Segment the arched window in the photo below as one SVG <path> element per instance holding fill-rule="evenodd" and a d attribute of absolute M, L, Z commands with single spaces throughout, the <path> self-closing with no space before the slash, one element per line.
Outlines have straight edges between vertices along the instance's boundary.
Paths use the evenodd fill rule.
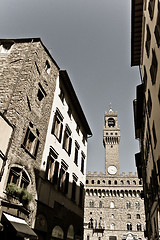
<path fill-rule="evenodd" d="M 112 223 L 110 225 L 110 230 L 114 230 L 115 229 L 115 225 L 116 224 Z"/>
<path fill-rule="evenodd" d="M 94 184 L 94 180 L 92 180 L 91 183 Z"/>
<path fill-rule="evenodd" d="M 89 207 L 94 207 L 94 201 L 92 199 L 89 203 Z"/>
<path fill-rule="evenodd" d="M 140 219 L 140 214 L 137 214 L 136 217 L 138 219 Z"/>
<path fill-rule="evenodd" d="M 120 184 L 123 185 L 124 183 L 123 179 L 122 181 L 121 179 Z"/>
<path fill-rule="evenodd" d="M 110 202 L 110 208 L 114 208 L 115 207 L 114 202 Z"/>
<path fill-rule="evenodd" d="M 131 219 L 131 214 L 127 214 L 127 219 Z"/>
<path fill-rule="evenodd" d="M 130 181 L 128 180 L 127 179 L 127 184 L 130 185 Z"/>
<path fill-rule="evenodd" d="M 142 228 L 140 223 L 138 223 L 137 226 L 137 231 L 142 231 Z"/>
<path fill-rule="evenodd" d="M 97 184 L 100 184 L 100 180 L 99 181 L 98 179 Z"/>
<path fill-rule="evenodd" d="M 116 181 L 115 179 L 114 184 L 117 185 L 117 180 Z"/>
<path fill-rule="evenodd" d="M 131 203 L 130 202 L 126 202 L 126 208 L 129 209 L 131 208 Z"/>
<path fill-rule="evenodd" d="M 133 179 L 133 184 L 136 185 L 136 181 L 134 180 Z"/>
<path fill-rule="evenodd" d="M 127 229 L 128 231 L 132 231 L 132 224 L 131 223 L 127 223 Z"/>
<path fill-rule="evenodd" d="M 86 184 L 90 183 L 88 182 L 90 181 L 86 180 Z"/>
<path fill-rule="evenodd" d="M 67 235 L 67 239 L 74 239 L 74 229 L 73 225 L 70 225 L 68 229 Z"/>
<path fill-rule="evenodd" d="M 29 176 L 24 168 L 25 167 L 19 166 L 13 166 L 15 167 L 11 167 L 10 170 L 8 181 L 8 184 L 14 184 L 22 188 L 25 188 L 26 189 L 30 182 Z"/>
<path fill-rule="evenodd" d="M 52 238 L 54 238 L 63 239 L 64 237 L 64 233 L 61 227 L 59 226 L 55 226 L 53 230 L 52 231 Z"/>
<path fill-rule="evenodd" d="M 91 239 L 90 238 L 89 234 L 88 236 L 87 234 L 87 240 Z"/>
<path fill-rule="evenodd" d="M 100 201 L 99 204 L 99 208 L 102 208 L 102 201 Z"/>
<path fill-rule="evenodd" d="M 111 184 L 111 180 L 109 180 L 108 182 L 109 186 Z"/>

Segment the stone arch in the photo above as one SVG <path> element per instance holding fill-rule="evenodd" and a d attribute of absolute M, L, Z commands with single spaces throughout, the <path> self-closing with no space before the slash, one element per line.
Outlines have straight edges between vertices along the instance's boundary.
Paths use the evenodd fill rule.
<path fill-rule="evenodd" d="M 64 233 L 61 227 L 59 226 L 55 226 L 52 231 L 52 237 L 54 237 L 60 239 L 64 239 Z"/>
<path fill-rule="evenodd" d="M 67 239 L 74 239 L 74 229 L 73 225 L 70 225 L 67 232 Z"/>

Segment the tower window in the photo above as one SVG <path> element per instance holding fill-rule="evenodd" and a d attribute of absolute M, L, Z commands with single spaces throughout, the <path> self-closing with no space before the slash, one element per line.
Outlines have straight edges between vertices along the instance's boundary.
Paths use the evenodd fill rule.
<path fill-rule="evenodd" d="M 108 126 L 110 127 L 114 127 L 115 125 L 115 120 L 113 118 L 109 118 L 108 121 Z"/>

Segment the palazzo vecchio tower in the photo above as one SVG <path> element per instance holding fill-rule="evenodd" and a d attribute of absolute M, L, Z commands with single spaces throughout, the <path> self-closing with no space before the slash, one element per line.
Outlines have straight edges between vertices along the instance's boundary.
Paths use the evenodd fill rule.
<path fill-rule="evenodd" d="M 137 173 L 133 174 L 130 171 L 129 174 L 119 172 L 119 155 L 120 133 L 120 127 L 118 124 L 118 119 L 117 112 L 114 112 L 110 106 L 109 112 L 105 112 L 103 134 L 103 143 L 105 150 L 105 173 L 99 172 L 101 173 L 93 172 L 95 173 L 88 172 L 86 176 L 85 195 L 84 220 L 84 240 L 130 240 L 135 239 L 139 240 L 144 239 L 144 228 L 145 219 L 143 201 L 141 198 L 142 194 L 142 184 L 138 178 Z"/>

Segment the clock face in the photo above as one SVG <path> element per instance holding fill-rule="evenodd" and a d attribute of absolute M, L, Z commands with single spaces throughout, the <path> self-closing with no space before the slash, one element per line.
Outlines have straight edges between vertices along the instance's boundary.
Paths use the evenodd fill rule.
<path fill-rule="evenodd" d="M 116 174 L 117 172 L 117 168 L 114 166 L 109 166 L 108 169 L 108 173 L 111 174 Z"/>

